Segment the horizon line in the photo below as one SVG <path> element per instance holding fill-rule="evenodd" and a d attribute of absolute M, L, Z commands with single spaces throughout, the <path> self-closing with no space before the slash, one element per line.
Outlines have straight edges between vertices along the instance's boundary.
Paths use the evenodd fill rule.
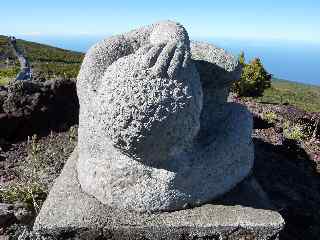
<path fill-rule="evenodd" d="M 214 36 L 204 35 L 194 35 L 190 34 L 189 37 L 192 40 L 203 40 L 218 39 L 222 39 L 242 41 L 256 41 L 279 42 L 293 42 L 308 43 L 313 44 L 320 45 L 320 41 L 312 39 L 304 39 L 290 38 L 270 36 L 269 37 L 263 36 L 252 36 L 248 35 L 248 36 L 243 35 L 239 36 L 225 35 L 218 35 Z M 0 33 L 0 35 L 9 36 L 28 37 L 32 38 L 45 37 L 66 37 L 64 38 L 82 37 L 94 38 L 101 37 L 108 37 L 120 34 L 121 33 L 85 33 L 81 32 L 77 33 L 48 33 L 32 32 L 30 33 Z"/>

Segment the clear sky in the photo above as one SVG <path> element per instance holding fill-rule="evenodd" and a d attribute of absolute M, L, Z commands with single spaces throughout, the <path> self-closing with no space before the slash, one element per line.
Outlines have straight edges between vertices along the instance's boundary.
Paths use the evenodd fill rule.
<path fill-rule="evenodd" d="M 196 38 L 217 37 L 267 39 L 301 40 L 311 42 L 320 43 L 320 0 L 232 0 L 216 0 L 161 0 L 157 1 L 147 0 L 50 0 L 1 0 L 0 34 L 13 35 L 106 35 L 123 32 L 138 26 L 149 24 L 159 20 L 170 19 L 178 21 L 186 27 L 191 36 Z"/>

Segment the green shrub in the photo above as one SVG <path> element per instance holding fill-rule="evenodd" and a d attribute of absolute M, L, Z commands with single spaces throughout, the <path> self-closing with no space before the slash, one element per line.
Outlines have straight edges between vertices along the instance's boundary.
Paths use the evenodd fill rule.
<path fill-rule="evenodd" d="M 69 140 L 70 144 L 72 144 L 76 141 L 77 137 L 77 127 L 73 126 L 71 128 L 70 126 L 69 133 Z"/>
<path fill-rule="evenodd" d="M 7 84 L 11 81 L 9 80 L 15 79 L 15 78 L 19 71 L 19 67 L 8 67 L 10 68 L 6 68 L 0 69 L 0 86 L 8 85 Z"/>
<path fill-rule="evenodd" d="M 41 169 L 46 167 L 42 161 L 40 154 L 41 154 L 41 147 L 38 141 L 37 135 L 33 135 L 32 137 L 28 137 L 27 146 L 27 151 L 28 155 L 25 162 L 21 167 L 19 171 L 21 175 L 18 183 L 12 183 L 0 190 L 0 202 L 6 202 L 10 203 L 19 202 L 25 203 L 30 209 L 34 209 L 37 213 L 40 207 L 47 194 L 47 188 L 40 180 L 39 175 L 42 174 Z"/>
<path fill-rule="evenodd" d="M 232 90 L 240 96 L 254 97 L 261 96 L 265 90 L 271 86 L 271 79 L 272 75 L 267 72 L 263 66 L 259 58 L 254 59 L 248 64 L 245 63 L 244 53 L 241 53 L 239 57 L 239 63 L 243 66 L 243 70 L 240 79 L 234 83 Z"/>
<path fill-rule="evenodd" d="M 1 202 L 12 203 L 17 202 L 21 202 L 27 204 L 28 207 L 37 211 L 39 210 L 39 206 L 46 197 L 47 194 L 45 190 L 39 185 L 34 183 L 32 184 L 27 184 L 23 183 L 25 184 L 13 184 L 4 189 L 0 189 L 0 198 Z"/>
<path fill-rule="evenodd" d="M 275 113 L 271 111 L 269 112 L 267 112 L 263 113 L 263 119 L 264 119 L 270 124 L 274 124 L 276 122 L 277 118 L 277 117 L 276 113 Z"/>
<path fill-rule="evenodd" d="M 288 139 L 296 140 L 297 141 L 301 141 L 307 137 L 305 133 L 304 132 L 304 128 L 302 125 L 298 124 L 292 124 L 288 121 L 285 121 L 283 125 L 283 132 L 284 136 Z"/>

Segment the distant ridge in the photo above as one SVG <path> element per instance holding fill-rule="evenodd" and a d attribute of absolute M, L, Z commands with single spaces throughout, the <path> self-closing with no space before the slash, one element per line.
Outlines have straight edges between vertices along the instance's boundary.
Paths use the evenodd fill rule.
<path fill-rule="evenodd" d="M 320 88 L 320 81 L 318 84 L 310 83 L 304 83 L 291 80 L 283 79 L 275 77 L 272 77 L 272 81 L 276 82 L 280 82 L 292 84 L 302 85 L 315 87 L 318 88 L 316 87 Z"/>

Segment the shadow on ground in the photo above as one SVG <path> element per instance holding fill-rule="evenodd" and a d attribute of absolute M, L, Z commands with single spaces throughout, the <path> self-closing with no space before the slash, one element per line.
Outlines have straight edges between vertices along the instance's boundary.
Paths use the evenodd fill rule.
<path fill-rule="evenodd" d="M 320 176 L 316 169 L 316 164 L 309 157 L 305 150 L 298 145 L 295 141 L 285 140 L 282 145 L 275 145 L 265 142 L 258 138 L 254 138 L 255 150 L 255 164 L 253 173 L 258 182 L 260 183 L 278 212 L 282 215 L 285 220 L 286 224 L 285 228 L 281 234 L 280 240 L 291 240 L 320 239 Z"/>
<path fill-rule="evenodd" d="M 253 138 L 255 149 L 255 162 L 253 170 L 253 178 L 250 176 L 232 190 L 220 198 L 213 202 L 225 205 L 241 205 L 261 209 L 265 209 L 274 210 L 280 213 L 284 219 L 286 224 L 284 229 L 280 235 L 280 240 L 320 240 L 320 175 L 317 171 L 315 162 L 311 160 L 305 150 L 298 145 L 295 141 L 285 140 L 282 145 L 275 145 L 265 142 L 258 138 Z"/>

